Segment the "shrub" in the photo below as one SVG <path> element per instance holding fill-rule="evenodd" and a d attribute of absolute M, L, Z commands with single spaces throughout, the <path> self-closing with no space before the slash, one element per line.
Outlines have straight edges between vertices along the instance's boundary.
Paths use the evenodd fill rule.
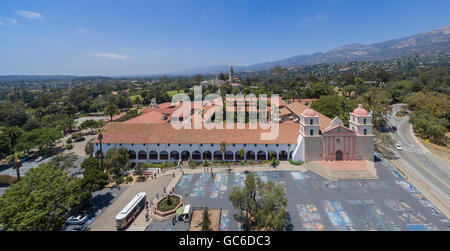
<path fill-rule="evenodd" d="M 280 163 L 280 161 L 275 158 L 273 158 L 271 164 L 274 168 L 275 167 L 279 165 Z"/>
<path fill-rule="evenodd" d="M 117 185 L 124 183 L 125 179 L 124 180 L 124 176 L 120 176 L 115 179 Z"/>
<path fill-rule="evenodd" d="M 92 142 L 88 142 L 85 147 L 85 153 L 89 155 L 93 153 L 94 146 Z"/>
<path fill-rule="evenodd" d="M 126 178 L 126 182 L 127 184 L 133 181 L 133 177 L 131 176 L 129 176 Z"/>
<path fill-rule="evenodd" d="M 7 175 L 0 175 L 0 186 L 3 185 L 9 185 L 7 186 L 11 185 L 17 181 L 18 180 L 14 177 Z"/>
<path fill-rule="evenodd" d="M 71 139 L 75 140 L 82 137 L 82 134 L 80 133 L 74 133 L 73 135 L 72 133 Z"/>
<path fill-rule="evenodd" d="M 205 167 L 209 166 L 209 162 L 206 160 L 204 160 L 202 164 L 203 164 L 204 168 Z"/>
<path fill-rule="evenodd" d="M 192 169 L 197 167 L 197 163 L 193 161 L 190 161 L 189 163 L 189 167 L 192 168 Z"/>
<path fill-rule="evenodd" d="M 70 144 L 66 146 L 67 150 L 72 150 L 74 147 L 74 145 L 72 144 Z"/>
<path fill-rule="evenodd" d="M 302 161 L 294 161 L 293 159 L 289 159 L 289 162 L 290 164 L 300 166 L 298 165 L 302 165 L 305 163 Z"/>
<path fill-rule="evenodd" d="M 73 142 L 72 138 L 68 138 L 66 141 L 66 144 L 72 144 Z"/>

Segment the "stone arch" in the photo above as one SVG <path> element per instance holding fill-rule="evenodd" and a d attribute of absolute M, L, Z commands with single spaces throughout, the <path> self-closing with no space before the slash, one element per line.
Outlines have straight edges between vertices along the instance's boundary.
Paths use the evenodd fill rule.
<path fill-rule="evenodd" d="M 262 151 L 259 151 L 257 154 L 257 159 L 260 160 L 267 160 L 267 156 L 266 152 Z"/>
<path fill-rule="evenodd" d="M 159 158 L 161 160 L 168 160 L 169 158 L 168 152 L 166 151 L 162 151 L 161 153 L 160 151 Z"/>
<path fill-rule="evenodd" d="M 255 160 L 255 153 L 252 151 L 247 151 L 246 156 L 246 160 Z"/>
<path fill-rule="evenodd" d="M 135 160 L 137 157 L 136 152 L 132 150 L 131 150 L 129 151 L 128 152 L 130 161 L 131 160 Z"/>
<path fill-rule="evenodd" d="M 201 160 L 202 155 L 200 151 L 194 151 L 192 154 L 192 160 Z"/>
<path fill-rule="evenodd" d="M 179 152 L 177 151 L 172 151 L 170 154 L 170 159 L 173 160 L 179 160 L 180 158 Z"/>
<path fill-rule="evenodd" d="M 226 151 L 225 154 L 225 160 L 229 161 L 233 160 L 234 156 L 233 152 L 229 151 Z"/>
<path fill-rule="evenodd" d="M 244 159 L 245 155 L 245 153 L 241 158 L 240 154 L 240 151 L 237 151 L 235 154 L 235 160 L 239 161 Z"/>
<path fill-rule="evenodd" d="M 288 160 L 288 153 L 285 151 L 281 151 L 279 154 L 279 155 L 278 159 L 283 161 Z"/>
<path fill-rule="evenodd" d="M 181 158 L 183 161 L 187 161 L 191 156 L 190 157 L 190 152 L 188 151 L 183 151 L 181 154 Z"/>
<path fill-rule="evenodd" d="M 149 159 L 152 160 L 157 160 L 158 158 L 158 152 L 154 150 L 152 150 L 149 154 Z"/>
<path fill-rule="evenodd" d="M 277 159 L 278 159 L 278 155 L 277 152 L 276 152 L 272 150 L 268 152 L 268 156 L 269 158 L 267 159 L 272 160 L 273 156 L 274 157 Z"/>
<path fill-rule="evenodd" d="M 222 152 L 218 151 L 215 151 L 214 154 L 214 160 L 223 160 L 223 156 Z"/>
<path fill-rule="evenodd" d="M 138 152 L 138 159 L 141 160 L 146 160 L 147 158 L 147 153 L 144 151 L 142 150 Z"/>
<path fill-rule="evenodd" d="M 204 151 L 203 154 L 203 159 L 206 160 L 211 160 L 212 159 L 212 155 L 210 151 Z"/>

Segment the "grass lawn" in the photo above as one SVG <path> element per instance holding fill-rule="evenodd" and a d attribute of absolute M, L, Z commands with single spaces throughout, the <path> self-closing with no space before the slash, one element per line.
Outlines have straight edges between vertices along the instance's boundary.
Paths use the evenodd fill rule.
<path fill-rule="evenodd" d="M 139 97 L 142 101 L 142 97 L 139 93 L 138 95 L 134 95 L 129 97 L 130 100 L 133 101 Z"/>
<path fill-rule="evenodd" d="M 180 203 L 180 199 L 178 197 L 174 196 L 166 196 L 168 197 L 166 197 L 158 203 L 157 208 L 159 210 L 163 212 L 165 212 L 169 211 L 173 209 Z M 169 197 L 170 197 L 171 201 L 170 206 L 167 202 Z"/>
<path fill-rule="evenodd" d="M 174 90 L 170 91 L 167 91 L 167 94 L 171 97 L 179 93 L 184 93 L 184 90 L 182 90 L 176 91 L 178 90 Z"/>

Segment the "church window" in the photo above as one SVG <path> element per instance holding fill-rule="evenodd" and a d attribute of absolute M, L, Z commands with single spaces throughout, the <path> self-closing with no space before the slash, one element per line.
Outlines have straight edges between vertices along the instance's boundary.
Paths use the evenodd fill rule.
<path fill-rule="evenodd" d="M 314 134 L 314 132 L 312 128 L 310 131 L 310 135 L 313 136 Z"/>

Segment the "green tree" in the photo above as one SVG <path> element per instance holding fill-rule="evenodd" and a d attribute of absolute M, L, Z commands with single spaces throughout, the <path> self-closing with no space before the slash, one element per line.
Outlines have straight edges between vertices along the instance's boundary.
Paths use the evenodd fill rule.
<path fill-rule="evenodd" d="M 73 168 L 75 168 L 75 162 L 79 157 L 76 155 L 72 153 L 68 153 L 70 154 L 60 154 L 53 157 L 48 163 L 53 166 L 62 170 L 67 170 Z"/>
<path fill-rule="evenodd" d="M 110 116 L 110 121 L 113 122 L 113 116 L 119 114 L 119 109 L 117 105 L 113 104 L 108 104 L 110 105 L 107 105 L 104 111 L 104 114 L 108 116 Z"/>
<path fill-rule="evenodd" d="M 120 180 L 120 177 L 122 177 L 122 173 L 127 170 L 126 169 L 126 164 L 129 160 L 129 156 L 128 151 L 124 148 L 121 148 L 117 149 L 112 149 L 108 150 L 104 159 L 104 164 L 105 168 L 113 177 L 116 182 Z"/>
<path fill-rule="evenodd" d="M 16 169 L 16 175 L 17 181 L 20 181 L 21 179 L 20 170 L 20 166 L 21 168 L 22 164 L 21 160 L 20 160 L 17 152 L 15 152 L 12 156 L 11 154 L 9 161 L 11 166 L 15 169 Z"/>
<path fill-rule="evenodd" d="M 23 177 L 22 181 L 14 184 L 0 197 L 0 223 L 5 230 L 22 231 L 55 231 L 60 229 L 66 219 L 68 210 L 79 205 L 82 202 L 90 198 L 90 194 L 83 190 L 81 186 L 80 180 L 69 177 L 66 173 L 59 169 L 48 164 L 43 164 L 38 167 L 32 169 Z"/>
<path fill-rule="evenodd" d="M 285 210 L 287 204 L 287 200 L 285 196 L 285 192 L 282 187 L 278 185 L 276 186 L 270 181 L 267 183 L 262 182 L 259 178 L 255 177 L 253 173 L 249 173 L 246 178 L 244 188 L 234 187 L 232 193 L 230 193 L 229 198 L 235 208 L 239 211 L 237 216 L 239 220 L 247 230 L 261 230 L 278 231 L 283 230 L 286 225 Z"/>
<path fill-rule="evenodd" d="M 80 124 L 79 128 L 82 130 L 88 129 L 89 128 L 93 134 L 94 130 L 95 129 L 99 127 L 99 123 L 97 121 L 90 119 L 92 120 L 86 120 L 82 123 Z"/>
<path fill-rule="evenodd" d="M 392 110 L 390 103 L 391 102 L 390 95 L 386 91 L 375 88 L 371 88 L 367 91 L 358 98 L 359 103 L 363 104 L 364 108 L 372 113 L 372 119 L 374 126 L 378 128 L 382 127 L 386 125 L 386 117 Z"/>
<path fill-rule="evenodd" d="M 207 207 L 205 207 L 202 214 L 202 220 L 199 224 L 198 226 L 201 226 L 202 231 L 210 231 L 211 229 L 211 221 L 209 217 L 209 211 Z"/>
<path fill-rule="evenodd" d="M 15 149 L 16 146 L 19 140 L 23 133 L 23 130 L 17 126 L 13 126 L 11 127 L 7 127 L 4 131 L 4 132 L 9 139 L 11 149 Z"/>
<path fill-rule="evenodd" d="M 28 150 L 34 147 L 39 147 L 39 150 L 42 155 L 48 155 L 55 145 L 55 142 L 62 137 L 61 132 L 56 128 L 51 128 L 45 127 L 43 128 L 35 129 L 29 132 L 25 132 L 20 139 L 19 144 L 19 148 L 22 150 Z"/>
<path fill-rule="evenodd" d="M 142 98 L 138 96 L 138 97 L 135 98 L 133 102 L 137 107 L 138 109 L 140 106 L 143 102 Z"/>
<path fill-rule="evenodd" d="M 81 182 L 83 188 L 89 190 L 91 193 L 102 189 L 107 185 L 108 181 L 108 174 L 101 170 L 101 169 L 99 160 L 93 156 L 90 156 L 90 157 L 86 159 L 82 162 L 81 167 L 84 171 L 83 172 L 83 178 Z"/>
<path fill-rule="evenodd" d="M 141 181 L 145 180 L 144 172 L 148 169 L 148 165 L 145 163 L 139 163 L 135 168 L 134 170 L 137 176 L 138 174 L 139 178 L 139 181 Z"/>

